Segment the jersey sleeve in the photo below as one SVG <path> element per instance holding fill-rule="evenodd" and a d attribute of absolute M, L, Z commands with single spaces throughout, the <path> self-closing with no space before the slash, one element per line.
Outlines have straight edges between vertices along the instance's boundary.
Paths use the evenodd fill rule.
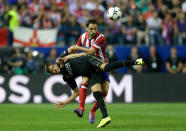
<path fill-rule="evenodd" d="M 106 42 L 105 37 L 101 36 L 103 37 L 101 37 L 96 41 L 95 42 L 92 47 L 93 49 L 98 50 L 105 46 L 105 42 L 106 44 L 105 40 Z"/>
<path fill-rule="evenodd" d="M 76 44 L 76 46 L 82 46 L 81 37 L 83 36 L 80 36 Z"/>
<path fill-rule="evenodd" d="M 66 83 L 67 81 L 67 84 L 69 84 L 72 90 L 73 90 L 78 87 L 77 86 L 75 79 L 71 78 L 63 77 L 63 79 Z"/>

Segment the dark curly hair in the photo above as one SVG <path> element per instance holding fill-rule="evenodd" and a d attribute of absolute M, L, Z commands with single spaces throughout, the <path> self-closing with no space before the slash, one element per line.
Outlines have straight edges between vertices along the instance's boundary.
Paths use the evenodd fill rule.
<path fill-rule="evenodd" d="M 49 73 L 51 73 L 51 70 L 48 68 L 53 64 L 51 63 L 47 63 L 45 66 L 45 71 Z"/>
<path fill-rule="evenodd" d="M 97 23 L 95 19 L 89 19 L 88 21 L 87 19 L 86 26 L 87 27 L 88 27 L 90 23 L 91 24 L 97 24 Z"/>

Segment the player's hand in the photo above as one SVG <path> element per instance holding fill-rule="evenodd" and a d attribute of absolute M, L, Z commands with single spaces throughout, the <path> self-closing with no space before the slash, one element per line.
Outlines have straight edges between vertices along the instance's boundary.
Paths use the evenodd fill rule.
<path fill-rule="evenodd" d="M 56 63 L 59 64 L 62 62 L 62 58 L 60 57 L 59 56 L 56 60 Z"/>
<path fill-rule="evenodd" d="M 66 107 L 66 103 L 64 102 L 57 102 L 57 104 L 55 104 L 57 110 L 59 110 L 63 108 L 65 105 Z"/>
<path fill-rule="evenodd" d="M 67 61 L 68 59 L 68 57 L 66 56 L 62 58 L 60 57 L 57 58 L 56 63 L 59 64 Z"/>
<path fill-rule="evenodd" d="M 72 46 L 68 48 L 68 54 L 74 53 L 75 52 L 77 47 L 74 45 L 72 45 Z"/>

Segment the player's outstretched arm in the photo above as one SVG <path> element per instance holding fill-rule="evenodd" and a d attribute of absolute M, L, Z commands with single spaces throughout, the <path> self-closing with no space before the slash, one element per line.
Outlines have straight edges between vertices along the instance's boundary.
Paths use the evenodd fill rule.
<path fill-rule="evenodd" d="M 66 83 L 69 84 L 71 88 L 74 92 L 66 101 L 62 102 L 61 101 L 56 104 L 56 108 L 59 109 L 63 108 L 65 106 L 74 100 L 79 94 L 79 90 L 75 80 L 71 78 L 66 78 L 68 77 L 63 76 L 64 81 L 68 82 Z"/>
<path fill-rule="evenodd" d="M 73 92 L 74 90 L 74 92 L 67 100 L 63 102 L 59 101 L 58 101 L 56 105 L 55 103 L 55 105 L 58 110 L 61 109 L 71 102 L 78 96 L 79 96 L 79 92 L 78 88 L 74 88 Z"/>

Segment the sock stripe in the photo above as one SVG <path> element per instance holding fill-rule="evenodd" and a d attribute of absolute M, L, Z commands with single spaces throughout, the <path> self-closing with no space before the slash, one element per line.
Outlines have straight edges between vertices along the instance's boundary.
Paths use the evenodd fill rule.
<path fill-rule="evenodd" d="M 83 88 L 88 89 L 88 85 L 86 84 L 81 84 L 81 88 Z"/>

